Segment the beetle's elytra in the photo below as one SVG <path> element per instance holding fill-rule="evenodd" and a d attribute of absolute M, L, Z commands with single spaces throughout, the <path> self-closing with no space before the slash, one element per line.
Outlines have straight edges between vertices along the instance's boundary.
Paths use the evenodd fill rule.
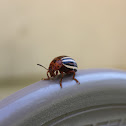
<path fill-rule="evenodd" d="M 58 71 L 59 71 L 61 75 L 60 86 L 62 89 L 62 81 L 64 74 L 64 73 L 69 74 L 73 74 L 73 78 L 76 82 L 80 84 L 79 82 L 75 77 L 75 73 L 77 70 L 77 64 L 71 57 L 67 56 L 59 56 L 55 58 L 54 58 L 50 64 L 48 69 L 46 70 L 48 70 L 47 73 L 47 78 L 42 79 L 44 80 L 48 80 L 52 77 L 54 77 L 58 75 Z M 39 64 L 36 64 L 43 67 L 46 69 L 45 67 Z M 50 73 L 50 77 L 49 75 Z"/>

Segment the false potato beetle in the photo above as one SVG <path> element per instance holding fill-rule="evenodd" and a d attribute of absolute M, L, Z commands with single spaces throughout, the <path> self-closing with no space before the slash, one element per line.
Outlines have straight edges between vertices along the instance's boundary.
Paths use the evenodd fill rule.
<path fill-rule="evenodd" d="M 71 57 L 67 56 L 59 56 L 55 58 L 54 58 L 50 64 L 48 69 L 41 65 L 42 64 L 36 64 L 40 66 L 41 66 L 47 70 L 47 78 L 42 79 L 44 80 L 48 80 L 52 77 L 54 77 L 58 75 L 58 71 L 59 71 L 61 75 L 60 86 L 62 89 L 62 80 L 64 76 L 64 73 L 69 74 L 73 74 L 73 78 L 76 82 L 80 84 L 80 83 L 75 77 L 75 73 L 77 70 L 77 64 Z M 50 73 L 50 77 L 49 75 Z"/>

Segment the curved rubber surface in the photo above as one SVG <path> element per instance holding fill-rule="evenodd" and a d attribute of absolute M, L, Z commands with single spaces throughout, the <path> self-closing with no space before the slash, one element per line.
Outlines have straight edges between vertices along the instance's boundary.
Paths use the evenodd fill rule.
<path fill-rule="evenodd" d="M 61 90 L 59 83 L 59 77 L 54 80 L 40 81 L 29 86 L 19 91 L 8 97 L 0 102 L 0 126 L 95 126 L 126 126 L 126 72 L 118 70 L 96 69 L 91 69 L 89 70 L 79 70 L 76 74 L 76 78 L 80 81 L 80 85 L 75 82 L 72 78 L 72 76 L 66 76 L 63 80 L 63 87 Z"/>

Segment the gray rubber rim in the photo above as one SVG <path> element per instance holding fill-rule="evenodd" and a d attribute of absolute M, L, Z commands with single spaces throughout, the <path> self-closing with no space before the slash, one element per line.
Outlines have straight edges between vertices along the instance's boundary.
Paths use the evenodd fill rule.
<path fill-rule="evenodd" d="M 80 81 L 80 85 L 75 82 L 72 78 L 72 76 L 66 76 L 63 80 L 63 87 L 61 90 L 59 83 L 60 76 L 54 80 L 44 81 L 40 81 L 29 86 L 13 94 L 0 102 L 0 126 L 126 126 L 126 72 L 118 70 L 102 69 L 92 69 L 88 70 L 79 70 L 76 74 L 76 78 Z"/>

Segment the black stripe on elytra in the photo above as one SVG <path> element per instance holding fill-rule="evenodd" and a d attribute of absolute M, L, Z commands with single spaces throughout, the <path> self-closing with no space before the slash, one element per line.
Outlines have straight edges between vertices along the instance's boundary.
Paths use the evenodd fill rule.
<path fill-rule="evenodd" d="M 77 64 L 74 62 L 66 61 L 68 62 L 63 62 L 63 64 L 71 66 L 73 66 L 77 67 Z"/>

